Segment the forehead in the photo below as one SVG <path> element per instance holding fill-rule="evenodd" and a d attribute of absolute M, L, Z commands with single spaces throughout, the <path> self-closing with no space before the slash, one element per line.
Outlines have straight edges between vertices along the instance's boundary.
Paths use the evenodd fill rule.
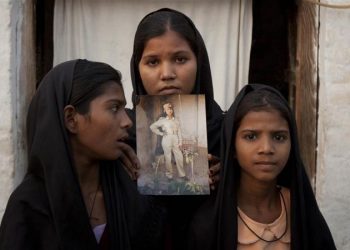
<path fill-rule="evenodd" d="M 256 130 L 254 129 L 261 130 L 265 129 L 268 130 L 289 130 L 289 126 L 287 121 L 281 114 L 278 110 L 272 109 L 268 109 L 270 110 L 250 111 L 242 118 L 242 119 L 240 123 L 239 129 L 247 129 Z"/>
<path fill-rule="evenodd" d="M 101 94 L 96 97 L 95 100 L 100 101 L 105 101 L 114 100 L 118 101 L 125 102 L 125 99 L 123 87 L 118 83 L 115 81 L 107 81 L 102 88 L 101 93 Z"/>
<path fill-rule="evenodd" d="M 164 34 L 152 38 L 147 41 L 144 48 L 144 53 L 165 52 L 176 52 L 176 50 L 183 50 L 187 51 L 188 50 L 192 52 L 193 52 L 189 45 L 188 41 L 180 34 L 178 32 L 171 30 L 167 30 Z"/>

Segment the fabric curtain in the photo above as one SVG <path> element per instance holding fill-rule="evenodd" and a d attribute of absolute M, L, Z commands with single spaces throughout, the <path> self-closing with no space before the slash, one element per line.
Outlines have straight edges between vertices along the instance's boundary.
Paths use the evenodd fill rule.
<path fill-rule="evenodd" d="M 252 0 L 175 0 L 171 1 L 163 0 L 56 0 L 54 14 L 54 65 L 64 61 L 79 58 L 106 62 L 120 71 L 123 76 L 123 83 L 129 107 L 131 107 L 131 99 L 132 87 L 129 68 L 134 36 L 139 21 L 150 12 L 163 7 L 168 7 L 181 11 L 191 18 L 202 35 L 208 51 L 214 84 L 214 96 L 219 105 L 225 110 L 229 107 L 240 88 L 248 82 L 249 65 L 252 31 Z"/>

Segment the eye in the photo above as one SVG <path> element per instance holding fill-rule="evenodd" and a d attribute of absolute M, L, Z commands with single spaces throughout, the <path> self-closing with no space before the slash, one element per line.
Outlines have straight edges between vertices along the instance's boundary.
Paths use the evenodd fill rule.
<path fill-rule="evenodd" d="M 284 134 L 275 134 L 273 137 L 273 139 L 279 142 L 283 142 L 287 140 L 288 138 L 288 136 Z"/>
<path fill-rule="evenodd" d="M 113 105 L 111 109 L 112 112 L 117 112 L 120 108 L 120 106 L 118 105 Z"/>
<path fill-rule="evenodd" d="M 187 62 L 189 60 L 185 57 L 176 57 L 175 61 L 177 62 L 175 63 L 183 64 Z"/>
<path fill-rule="evenodd" d="M 148 59 L 146 62 L 146 66 L 147 65 L 151 67 L 153 67 L 159 64 L 159 60 L 155 58 L 150 58 L 152 59 Z"/>
<path fill-rule="evenodd" d="M 243 138 L 249 141 L 252 141 L 257 139 L 257 135 L 254 133 L 250 133 L 245 135 L 244 136 Z"/>

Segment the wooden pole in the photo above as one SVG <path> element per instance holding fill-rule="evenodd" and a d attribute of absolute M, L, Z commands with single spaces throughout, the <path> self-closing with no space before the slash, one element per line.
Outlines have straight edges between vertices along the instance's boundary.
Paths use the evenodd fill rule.
<path fill-rule="evenodd" d="M 298 130 L 299 139 L 302 158 L 309 176 L 313 184 L 316 171 L 316 159 L 317 137 L 318 84 L 317 74 L 318 68 L 317 55 L 318 33 L 318 26 L 316 22 L 316 5 L 307 2 L 301 1 L 300 2 L 297 15 L 297 32 L 295 84 L 295 112 Z"/>

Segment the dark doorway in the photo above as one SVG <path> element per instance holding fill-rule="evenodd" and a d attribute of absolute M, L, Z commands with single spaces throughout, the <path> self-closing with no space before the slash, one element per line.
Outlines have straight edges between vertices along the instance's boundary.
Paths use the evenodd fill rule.
<path fill-rule="evenodd" d="M 290 37 L 293 33 L 293 27 L 292 23 L 295 23 L 296 4 L 292 1 L 267 0 L 265 1 L 253 0 L 253 29 L 251 53 L 250 58 L 249 79 L 249 83 L 262 83 L 270 85 L 278 89 L 284 95 L 287 100 L 289 99 L 290 86 L 293 78 L 291 71 L 293 73 L 291 60 L 294 53 L 290 53 L 294 50 L 295 45 L 293 41 Z"/>

